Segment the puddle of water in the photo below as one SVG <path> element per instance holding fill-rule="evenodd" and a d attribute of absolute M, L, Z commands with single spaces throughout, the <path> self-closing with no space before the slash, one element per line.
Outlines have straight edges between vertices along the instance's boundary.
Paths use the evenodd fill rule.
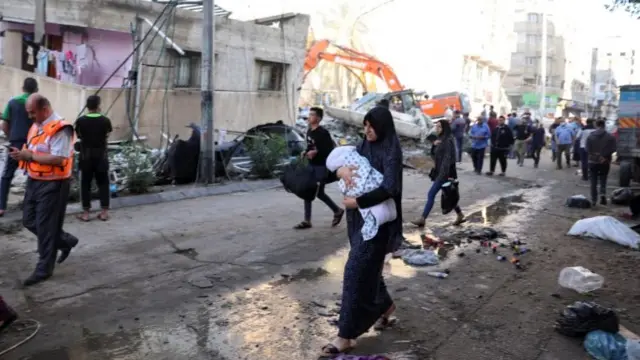
<path fill-rule="evenodd" d="M 495 225 L 508 216 L 516 213 L 523 209 L 527 203 L 522 194 L 519 194 L 500 198 L 492 204 L 467 216 L 467 222 L 472 224 L 477 223 L 487 226 Z"/>

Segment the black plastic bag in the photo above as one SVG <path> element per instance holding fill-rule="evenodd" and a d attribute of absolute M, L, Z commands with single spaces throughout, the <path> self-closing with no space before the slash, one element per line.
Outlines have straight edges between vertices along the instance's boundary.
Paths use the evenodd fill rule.
<path fill-rule="evenodd" d="M 620 205 L 629 205 L 631 200 L 634 196 L 633 192 L 628 188 L 620 188 L 613 191 L 611 197 L 611 201 L 613 204 Z"/>
<path fill-rule="evenodd" d="M 576 195 L 572 196 L 567 199 L 565 204 L 567 207 L 574 208 L 586 209 L 591 208 L 592 205 L 590 201 L 585 197 L 581 195 Z"/>
<path fill-rule="evenodd" d="M 454 179 L 450 179 L 450 180 L 444 183 L 441 188 L 441 205 L 443 214 L 447 214 L 453 210 L 458 204 L 460 198 L 459 193 L 458 184 L 458 180 Z"/>
<path fill-rule="evenodd" d="M 566 307 L 561 313 L 555 324 L 555 330 L 564 335 L 574 337 L 581 337 L 594 330 L 601 330 L 606 332 L 615 333 L 619 332 L 619 322 L 616 313 L 612 310 L 599 305 L 593 302 L 583 302 L 579 301 Z"/>
<path fill-rule="evenodd" d="M 286 191 L 294 194 L 304 200 L 313 201 L 316 196 L 318 186 L 315 171 L 310 165 L 301 162 L 299 163 L 292 163 L 286 166 L 283 173 L 280 178 L 282 184 Z"/>

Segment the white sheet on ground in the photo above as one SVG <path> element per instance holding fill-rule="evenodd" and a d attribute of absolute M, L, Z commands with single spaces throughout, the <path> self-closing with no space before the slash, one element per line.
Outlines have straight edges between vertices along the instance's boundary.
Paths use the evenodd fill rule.
<path fill-rule="evenodd" d="M 588 218 L 577 221 L 571 228 L 567 235 L 591 237 L 612 241 L 621 245 L 630 247 L 636 249 L 638 249 L 640 245 L 640 235 L 626 225 L 614 218 L 609 216 L 595 216 L 597 217 Z"/>

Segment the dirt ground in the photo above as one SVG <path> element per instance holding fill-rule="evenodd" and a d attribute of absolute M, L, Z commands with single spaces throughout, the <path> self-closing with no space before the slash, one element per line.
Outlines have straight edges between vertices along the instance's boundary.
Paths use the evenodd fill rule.
<path fill-rule="evenodd" d="M 246 194 L 229 195 L 119 210 L 109 223 L 80 223 L 69 219 L 67 230 L 80 236 L 82 243 L 50 281 L 30 289 L 22 289 L 16 284 L 30 272 L 35 262 L 34 237 L 22 231 L 2 237 L 6 247 L 0 255 L 0 293 L 16 306 L 24 319 L 36 319 L 42 326 L 36 338 L 1 358 L 38 360 L 149 359 L 209 359 L 228 360 L 287 359 L 304 360 L 317 358 L 317 350 L 335 334 L 341 279 L 347 249 L 345 225 L 329 229 L 330 214 L 322 205 L 314 204 L 314 228 L 305 233 L 290 230 L 302 213 L 302 202 L 281 191 L 272 190 Z M 609 206 L 584 211 L 564 208 L 565 197 L 589 192 L 573 169 L 556 171 L 546 155 L 540 169 L 533 169 L 530 159 L 521 169 L 510 160 L 507 178 L 473 175 L 468 158 L 461 166 L 461 203 L 470 220 L 460 228 L 450 226 L 453 216 L 442 216 L 437 202 L 426 230 L 460 244 L 450 249 L 439 266 L 415 269 L 394 258 L 386 268 L 389 287 L 398 307 L 399 324 L 384 333 L 370 332 L 360 339 L 356 354 L 388 354 L 392 359 L 481 360 L 550 360 L 589 359 L 579 342 L 556 334 L 552 327 L 556 315 L 566 304 L 584 298 L 615 308 L 624 326 L 640 333 L 640 283 L 636 269 L 640 253 L 610 243 L 564 236 L 572 224 L 580 218 L 622 212 L 624 208 Z M 507 262 L 501 262 L 477 241 L 468 241 L 468 231 L 489 226 L 503 233 L 502 243 L 520 239 L 532 251 L 520 257 L 526 270 L 519 270 Z M 605 277 L 604 288 L 584 296 L 556 285 L 562 267 L 581 265 Z M 407 221 L 420 213 L 430 181 L 412 170 L 405 175 L 404 214 Z M 24 321 L 0 339 L 0 352 L 34 327 Z M 405 234 L 410 242 L 419 243 L 420 233 L 407 224 Z M 427 271 L 448 269 L 451 275 L 445 279 L 429 278 Z M 340 198 L 333 187 L 329 192 L 334 199 Z"/>

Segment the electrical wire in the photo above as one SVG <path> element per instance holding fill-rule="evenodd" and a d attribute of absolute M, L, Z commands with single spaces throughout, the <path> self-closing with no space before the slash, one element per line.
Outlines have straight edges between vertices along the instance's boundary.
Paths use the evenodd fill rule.
<path fill-rule="evenodd" d="M 105 80 L 99 88 L 95 91 L 94 95 L 97 95 L 107 84 L 132 56 L 136 53 L 138 49 L 144 42 L 151 33 L 154 27 L 150 27 L 150 28 L 138 44 L 135 45 L 133 50 L 129 54 L 112 72 Z M 155 26 L 163 16 L 166 11 L 172 6 L 176 6 L 178 0 L 170 0 L 164 7 L 153 23 L 153 26 Z M 86 108 L 86 104 L 79 113 L 77 117 L 80 117 Z"/>
<path fill-rule="evenodd" d="M 166 52 L 166 47 L 162 46 L 154 64 L 153 69 L 149 78 L 148 85 L 144 96 L 139 105 L 139 114 L 144 107 L 152 89 L 158 68 L 161 60 L 163 59 Z M 162 141 L 164 133 L 165 117 L 166 117 L 165 108 L 169 84 L 169 74 L 165 74 L 165 85 L 163 97 L 163 107 L 161 123 L 160 148 L 162 148 Z M 163 23 L 165 34 L 169 34 L 169 28 L 173 27 L 172 36 L 175 34 L 175 15 L 177 7 L 174 6 L 169 13 Z"/>
<path fill-rule="evenodd" d="M 14 345 L 6 349 L 2 350 L 0 350 L 0 357 L 14 350 L 23 345 L 29 341 L 34 338 L 39 331 L 41 327 L 41 323 L 36 320 L 30 319 L 29 320 L 25 320 L 22 322 L 30 322 L 36 325 L 36 327 L 34 331 L 26 338 Z"/>

